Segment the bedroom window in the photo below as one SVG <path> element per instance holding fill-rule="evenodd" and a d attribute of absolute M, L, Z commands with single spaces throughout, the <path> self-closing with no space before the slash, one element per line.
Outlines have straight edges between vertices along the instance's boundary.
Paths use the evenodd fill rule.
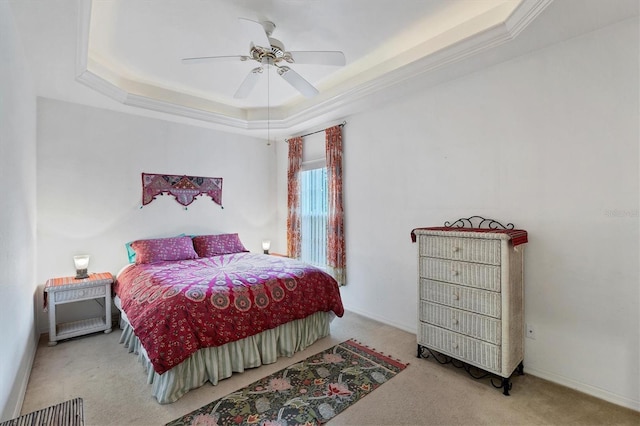
<path fill-rule="evenodd" d="M 287 253 L 290 257 L 300 259 L 320 267 L 335 278 L 339 285 L 346 285 L 346 260 L 343 197 L 342 158 L 342 128 L 344 123 L 326 129 L 322 132 L 316 132 L 288 139 L 287 198 Z"/>
<path fill-rule="evenodd" d="M 316 266 L 325 267 L 327 263 L 327 229 L 328 207 L 327 184 L 327 167 L 321 167 L 308 170 L 303 170 L 300 174 L 300 182 L 301 250 L 301 260 Z"/>

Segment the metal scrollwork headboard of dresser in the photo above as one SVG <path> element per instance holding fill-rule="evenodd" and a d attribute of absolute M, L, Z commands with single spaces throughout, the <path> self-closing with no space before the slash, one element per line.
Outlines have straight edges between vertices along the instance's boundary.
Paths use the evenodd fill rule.
<path fill-rule="evenodd" d="M 478 216 L 472 216 L 468 218 L 461 218 L 457 220 L 452 223 L 447 220 L 444 224 L 445 227 L 462 228 L 476 228 L 480 229 L 484 228 L 489 229 L 514 229 L 515 227 L 513 223 L 508 223 L 506 226 L 499 222 L 493 219 L 489 219 Z"/>

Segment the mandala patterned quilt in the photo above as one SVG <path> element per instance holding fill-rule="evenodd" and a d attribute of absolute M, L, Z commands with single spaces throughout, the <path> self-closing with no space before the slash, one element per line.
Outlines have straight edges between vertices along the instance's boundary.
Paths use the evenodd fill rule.
<path fill-rule="evenodd" d="M 157 373 L 161 374 L 182 362 L 201 348 L 223 345 L 310 315 L 320 311 L 332 311 L 340 318 L 344 312 L 337 282 L 324 271 L 293 259 L 252 253 L 235 253 L 225 255 L 187 260 L 131 265 L 118 276 L 114 288 L 122 303 L 122 307 Z"/>

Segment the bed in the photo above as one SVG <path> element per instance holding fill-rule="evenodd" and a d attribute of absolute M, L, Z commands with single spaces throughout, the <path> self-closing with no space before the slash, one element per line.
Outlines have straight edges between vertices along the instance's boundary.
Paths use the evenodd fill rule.
<path fill-rule="evenodd" d="M 236 234 L 215 235 L 141 240 L 130 243 L 131 263 L 118 272 L 114 288 L 116 305 L 121 313 L 121 342 L 131 352 L 135 352 L 147 371 L 147 380 L 152 386 L 152 394 L 161 404 L 174 402 L 190 390 L 209 382 L 213 384 L 237 372 L 275 362 L 281 356 L 291 356 L 329 334 L 329 324 L 335 316 L 341 317 L 344 312 L 337 282 L 324 271 L 294 259 L 247 252 Z"/>

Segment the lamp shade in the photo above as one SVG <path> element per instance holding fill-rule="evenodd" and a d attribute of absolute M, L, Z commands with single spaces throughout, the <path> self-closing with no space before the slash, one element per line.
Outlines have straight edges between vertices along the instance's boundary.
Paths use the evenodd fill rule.
<path fill-rule="evenodd" d="M 271 241 L 269 240 L 263 240 L 262 242 L 262 246 L 264 254 L 269 254 L 270 244 L 271 246 Z"/>
<path fill-rule="evenodd" d="M 76 279 L 88 278 L 88 267 L 90 255 L 78 255 L 73 257 L 76 271 Z"/>

